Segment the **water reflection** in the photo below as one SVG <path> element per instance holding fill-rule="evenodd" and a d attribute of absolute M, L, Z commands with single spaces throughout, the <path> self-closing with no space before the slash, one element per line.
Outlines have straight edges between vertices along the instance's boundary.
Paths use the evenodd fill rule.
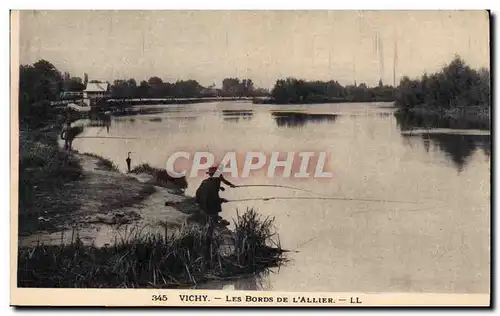
<path fill-rule="evenodd" d="M 224 120 L 226 121 L 237 122 L 241 120 L 239 119 L 247 120 L 251 120 L 253 116 L 253 110 L 222 110 L 222 115 Z"/>
<path fill-rule="evenodd" d="M 475 117 L 463 118 L 458 118 L 444 117 L 437 115 L 422 115 L 411 112 L 395 111 L 394 115 L 397 121 L 398 127 L 403 131 L 419 128 L 436 128 L 459 129 L 488 130 L 490 130 L 490 121 L 485 121 Z"/>
<path fill-rule="evenodd" d="M 458 130 L 477 130 L 485 129 L 485 123 L 473 122 L 468 123 L 463 120 L 459 120 L 448 118 L 434 118 L 424 117 L 408 113 L 395 112 L 394 115 L 401 133 L 404 138 L 420 137 L 427 152 L 431 150 L 431 145 L 443 152 L 453 163 L 460 173 L 469 161 L 471 156 L 479 149 L 489 158 L 491 154 L 491 135 L 479 132 L 463 133 Z M 435 129 L 454 129 L 448 132 L 441 132 Z M 417 129 L 424 129 L 424 131 L 411 132 Z"/>
<path fill-rule="evenodd" d="M 406 138 L 419 137 L 423 140 L 424 146 L 427 152 L 429 152 L 432 145 L 439 150 L 441 150 L 453 163 L 459 172 L 463 171 L 469 161 L 471 156 L 478 150 L 480 150 L 488 157 L 490 157 L 491 149 L 491 140 L 490 135 L 467 135 L 459 134 L 437 133 L 421 133 L 417 135 L 405 134 L 401 135 Z"/>
<path fill-rule="evenodd" d="M 112 123 L 112 121 L 111 116 L 107 115 L 91 115 L 89 119 L 82 119 L 74 122 L 73 125 L 76 126 L 76 125 L 84 127 L 101 127 L 101 132 L 105 127 L 108 133 L 109 133 Z"/>
<path fill-rule="evenodd" d="M 156 114 L 167 112 L 169 112 L 168 108 L 159 107 L 149 108 L 145 107 L 139 108 L 140 107 L 135 107 L 133 108 L 110 108 L 112 115 L 116 117 L 125 116 L 139 115 Z"/>
<path fill-rule="evenodd" d="M 272 112 L 272 115 L 275 120 L 276 124 L 281 127 L 300 127 L 310 123 L 329 122 L 333 122 L 337 119 L 338 115 L 334 114 L 317 114 L 298 112 Z"/>

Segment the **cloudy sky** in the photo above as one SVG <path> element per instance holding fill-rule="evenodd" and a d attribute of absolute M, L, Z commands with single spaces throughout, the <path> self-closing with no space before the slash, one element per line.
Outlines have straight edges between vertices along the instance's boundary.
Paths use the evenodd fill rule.
<path fill-rule="evenodd" d="M 261 11 L 23 11 L 20 20 L 20 60 L 22 64 L 32 63 L 42 58 L 50 61 L 59 69 L 78 77 L 88 72 L 90 79 L 111 80 L 123 78 L 134 78 L 139 81 L 157 75 L 165 81 L 174 81 L 180 79 L 195 79 L 204 85 L 215 84 L 220 86 L 222 79 L 228 77 L 252 78 L 256 85 L 269 89 L 278 78 L 290 76 L 322 80 L 334 79 L 344 84 L 364 82 L 370 85 L 376 84 L 381 77 L 385 83 L 393 84 L 395 46 L 397 42 L 396 83 L 403 74 L 412 77 L 435 71 L 449 61 L 456 54 L 460 54 L 472 67 L 489 67 L 489 21 L 486 11 Z"/>

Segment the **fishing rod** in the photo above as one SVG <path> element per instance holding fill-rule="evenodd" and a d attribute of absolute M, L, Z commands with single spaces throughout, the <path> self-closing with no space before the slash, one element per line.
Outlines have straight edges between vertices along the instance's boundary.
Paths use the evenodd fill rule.
<path fill-rule="evenodd" d="M 357 198 L 351 198 L 331 197 L 269 197 L 265 198 L 253 198 L 243 199 L 231 200 L 227 200 L 227 202 L 236 202 L 255 201 L 260 200 L 264 201 L 275 200 L 297 199 L 312 200 L 333 200 L 356 201 L 379 202 L 395 203 L 399 203 L 418 204 L 417 202 L 406 201 L 384 200 L 373 199 Z"/>
<path fill-rule="evenodd" d="M 138 138 L 130 137 L 108 136 L 82 136 L 80 137 L 75 137 L 78 138 L 92 138 L 97 139 L 101 138 L 118 139 L 140 139 Z"/>
<path fill-rule="evenodd" d="M 318 195 L 322 195 L 313 191 L 295 187 L 291 186 L 281 185 L 261 184 L 263 185 L 237 185 L 236 188 L 247 187 L 271 187 L 286 188 L 301 191 L 315 194 Z"/>

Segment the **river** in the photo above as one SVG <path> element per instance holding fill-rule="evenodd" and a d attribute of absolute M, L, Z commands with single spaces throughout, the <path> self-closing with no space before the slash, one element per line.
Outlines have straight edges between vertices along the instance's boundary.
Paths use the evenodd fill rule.
<path fill-rule="evenodd" d="M 333 173 L 333 178 L 321 179 L 268 178 L 261 174 L 242 179 L 227 178 L 237 184 L 275 184 L 299 187 L 330 196 L 411 201 L 416 203 L 316 200 L 279 200 L 236 202 L 223 204 L 223 217 L 230 220 L 240 210 L 253 206 L 262 216 L 273 216 L 282 247 L 298 251 L 288 255 L 291 262 L 270 274 L 218 284 L 212 283 L 202 286 L 207 288 L 286 291 L 419 292 L 489 293 L 490 283 L 490 131 L 441 129 L 439 125 L 430 130 L 408 125 L 394 115 L 395 109 L 384 103 L 354 103 L 290 106 L 254 105 L 247 101 L 165 106 L 161 113 L 113 118 L 109 131 L 101 127 L 87 128 L 81 138 L 75 140 L 74 147 L 81 152 L 92 152 L 112 160 L 125 172 L 127 152 L 132 151 L 132 166 L 145 162 L 163 169 L 169 155 L 176 151 L 207 151 L 218 154 L 230 151 L 307 151 L 328 152 L 327 168 Z M 225 190 L 221 195 L 229 200 L 275 196 L 313 196 L 309 193 L 280 188 L 251 187 Z M 193 195 L 203 177 L 188 178 L 187 195 Z M 101 136 L 110 138 L 93 138 L 84 136 Z"/>

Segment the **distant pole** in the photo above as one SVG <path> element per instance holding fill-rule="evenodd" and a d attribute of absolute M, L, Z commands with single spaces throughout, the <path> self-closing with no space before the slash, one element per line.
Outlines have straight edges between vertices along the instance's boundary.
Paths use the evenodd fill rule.
<path fill-rule="evenodd" d="M 331 67 L 331 52 L 329 51 L 328 59 L 329 69 L 329 80 L 333 79 L 332 78 Z"/>
<path fill-rule="evenodd" d="M 128 152 L 128 155 L 126 160 L 128 172 L 129 174 L 131 171 L 131 157 L 130 159 L 131 152 Z"/>
<path fill-rule="evenodd" d="M 379 59 L 380 65 L 380 78 L 383 82 L 384 72 L 385 72 L 384 65 L 384 61 L 383 46 L 383 42 L 379 35 L 379 55 L 380 61 Z"/>
<path fill-rule="evenodd" d="M 397 38 L 395 38 L 394 41 L 394 53 L 393 70 L 393 87 L 396 87 L 396 74 L 397 56 Z"/>
<path fill-rule="evenodd" d="M 354 54 L 353 59 L 353 67 L 352 65 L 353 78 L 354 86 L 356 86 L 356 82 L 355 67 L 356 59 Z"/>

